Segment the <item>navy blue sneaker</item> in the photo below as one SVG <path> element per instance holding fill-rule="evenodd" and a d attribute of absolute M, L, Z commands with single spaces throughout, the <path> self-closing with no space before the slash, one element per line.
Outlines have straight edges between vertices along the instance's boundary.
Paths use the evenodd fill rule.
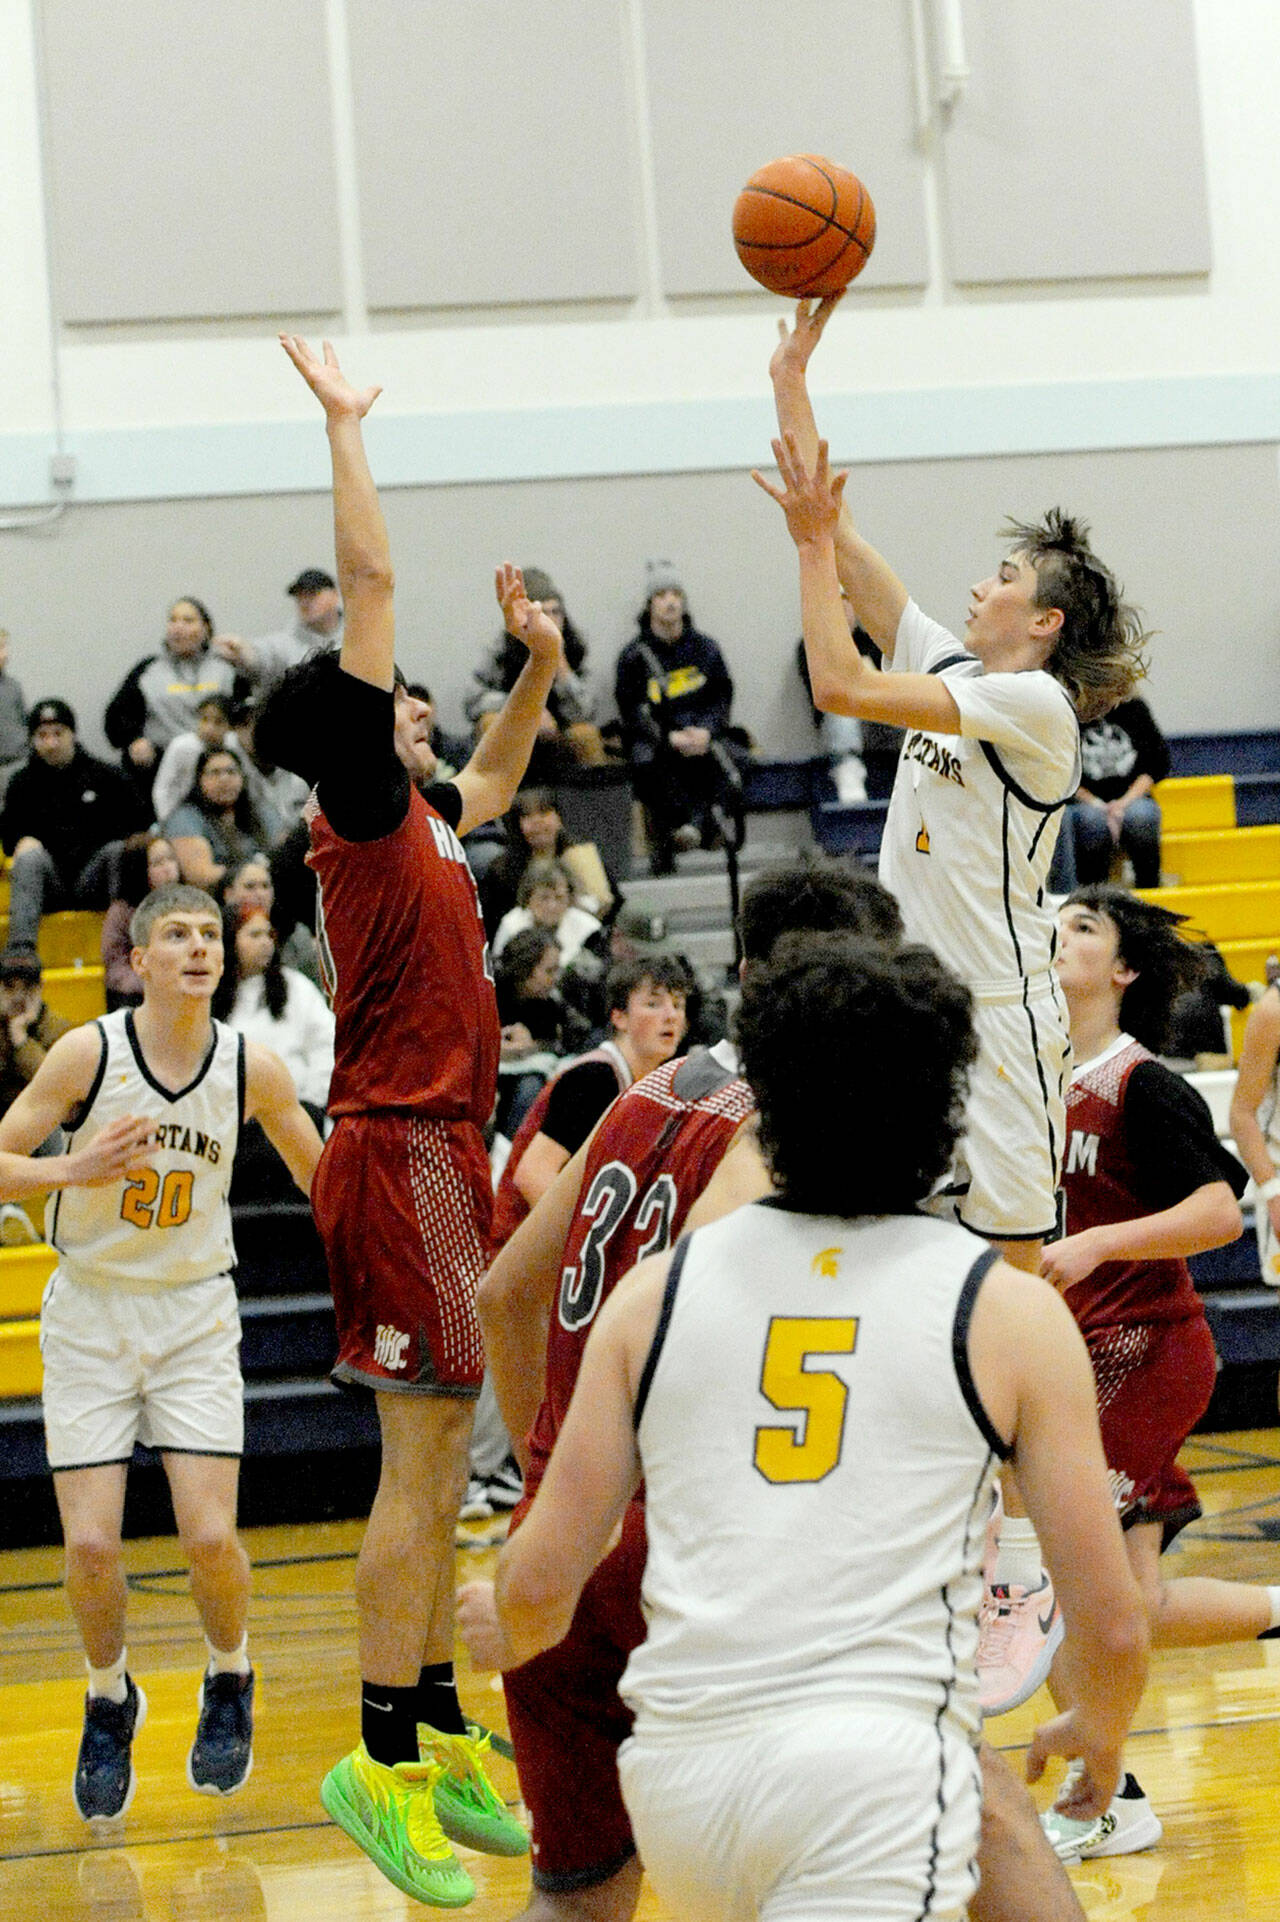
<path fill-rule="evenodd" d="M 78 1812 L 85 1821 L 122 1817 L 133 1799 L 136 1783 L 131 1754 L 132 1740 L 145 1721 L 147 1709 L 146 1697 L 126 1674 L 126 1700 L 118 1704 L 105 1697 L 86 1696 L 83 1731 L 73 1783 L 73 1798 Z"/>
<path fill-rule="evenodd" d="M 246 1676 L 226 1672 L 204 1675 L 199 1695 L 200 1711 L 195 1738 L 187 1759 L 187 1780 L 197 1792 L 213 1795 L 229 1795 L 241 1788 L 252 1770 L 252 1749 L 254 1678 L 252 1669 Z"/>

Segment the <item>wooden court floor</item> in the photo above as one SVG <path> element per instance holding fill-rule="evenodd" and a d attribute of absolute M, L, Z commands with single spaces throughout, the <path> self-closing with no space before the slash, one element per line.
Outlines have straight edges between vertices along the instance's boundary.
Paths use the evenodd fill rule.
<path fill-rule="evenodd" d="M 182 1770 L 194 1723 L 200 1644 L 174 1541 L 154 1538 L 128 1544 L 131 1587 L 130 1665 L 150 1699 L 149 1719 L 135 1746 L 139 1791 L 117 1834 L 97 1836 L 77 1818 L 69 1793 L 84 1693 L 80 1656 L 59 1583 L 60 1554 L 49 1548 L 0 1554 L 0 1922 L 250 1922 L 382 1922 L 424 1912 L 385 1881 L 324 1815 L 316 1794 L 321 1774 L 357 1737 L 352 1578 L 357 1523 L 253 1530 L 246 1536 L 255 1567 L 251 1641 L 259 1676 L 255 1771 L 240 1796 L 221 1803 L 191 1793 Z M 1128 1757 L 1166 1826 L 1163 1843 L 1146 1854 L 1086 1864 L 1072 1873 L 1090 1922 L 1156 1917 L 1172 1922 L 1280 1922 L 1280 1641 L 1156 1655 Z M 1207 1513 L 1170 1560 L 1170 1569 L 1280 1582 L 1280 1432 L 1267 1431 L 1198 1439 L 1185 1452 Z M 468 1856 L 479 1890 L 469 1914 L 482 1922 L 514 1915 L 523 1904 L 526 1865 Z M 471 1674 L 462 1655 L 459 1669 L 465 1707 L 476 1719 L 504 1734 L 503 1698 L 488 1676 Z M 1017 1758 L 1048 1697 L 990 1725 L 991 1738 Z M 460 1575 L 487 1571 L 493 1551 L 473 1546 L 458 1553 Z M 494 1778 L 514 1801 L 518 1788 L 510 1761 L 497 1760 Z M 641 1922 L 659 1922 L 661 1907 L 646 1894 Z M 482 1542 L 485 1524 L 462 1533 Z"/>

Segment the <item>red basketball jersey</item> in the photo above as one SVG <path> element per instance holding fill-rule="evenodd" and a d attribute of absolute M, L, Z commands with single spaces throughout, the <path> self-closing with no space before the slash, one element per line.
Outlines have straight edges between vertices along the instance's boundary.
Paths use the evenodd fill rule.
<path fill-rule="evenodd" d="M 516 1133 L 495 1194 L 491 1238 L 495 1249 L 503 1246 L 530 1211 L 529 1203 L 514 1181 L 515 1172 L 534 1135 L 541 1131 L 554 1089 L 562 1077 L 586 1062 L 604 1062 L 612 1067 L 616 1076 L 616 1093 L 631 1085 L 631 1073 L 619 1048 L 608 1043 L 568 1063 L 540 1089 Z M 596 1118 L 603 1112 L 612 1096 L 601 1102 Z"/>
<path fill-rule="evenodd" d="M 532 1430 L 529 1487 L 540 1478 L 568 1408 L 588 1335 L 601 1304 L 622 1276 L 642 1258 L 665 1250 L 678 1235 L 691 1205 L 706 1186 L 738 1127 L 755 1109 L 748 1085 L 710 1051 L 701 1050 L 656 1069 L 620 1097 L 599 1127 L 589 1152 L 575 1214 L 565 1246 L 561 1278 L 550 1320 L 544 1398 Z"/>
<path fill-rule="evenodd" d="M 319 880 L 317 937 L 324 983 L 336 1019 L 335 1060 L 328 1107 L 332 1116 L 395 1109 L 423 1117 L 487 1123 L 493 1108 L 501 1034 L 476 887 L 454 829 L 413 789 L 406 818 L 394 832 L 371 842 L 350 842 L 338 837 L 315 801 L 309 810 L 310 863 Z"/>
<path fill-rule="evenodd" d="M 1154 1057 L 1135 1041 L 1076 1071 L 1067 1095 L 1067 1153 L 1063 1179 L 1066 1201 L 1066 1231 L 1069 1236 L 1088 1228 L 1155 1212 L 1136 1192 L 1137 1170 L 1126 1146 L 1124 1112 L 1126 1087 L 1136 1067 Z M 1083 1333 L 1121 1324 L 1180 1321 L 1203 1312 L 1185 1261 L 1178 1257 L 1106 1262 L 1064 1295 Z"/>

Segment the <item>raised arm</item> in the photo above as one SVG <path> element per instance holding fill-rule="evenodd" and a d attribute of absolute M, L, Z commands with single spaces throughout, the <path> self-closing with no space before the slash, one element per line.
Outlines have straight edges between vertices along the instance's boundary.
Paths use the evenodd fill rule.
<path fill-rule="evenodd" d="M 289 1170 L 298 1188 L 308 1197 L 323 1145 L 312 1119 L 300 1105 L 290 1071 L 274 1052 L 256 1043 L 245 1042 L 245 1117 L 257 1119 Z"/>
<path fill-rule="evenodd" d="M 323 342 L 323 358 L 318 358 L 303 338 L 293 335 L 280 335 L 282 346 L 324 409 L 332 462 L 336 560 L 345 617 L 340 659 L 344 671 L 387 691 L 394 686 L 393 574 L 386 527 L 364 448 L 361 422 L 382 390 L 377 385 L 358 391 L 345 379 L 330 342 Z"/>
<path fill-rule="evenodd" d="M 33 1079 L 0 1119 L 0 1201 L 8 1201 L 52 1189 L 108 1182 L 146 1161 L 155 1126 L 153 1119 L 131 1116 L 118 1118 L 71 1154 L 36 1157 L 31 1152 L 83 1104 L 98 1070 L 102 1041 L 96 1024 L 73 1029 L 53 1044 Z"/>
<path fill-rule="evenodd" d="M 848 627 L 836 571 L 835 536 L 847 475 L 829 473 L 827 442 L 820 440 L 813 468 L 804 461 L 794 435 L 772 444 L 782 483 L 778 488 L 755 471 L 752 478 L 782 508 L 799 556 L 804 650 L 809 669 L 813 704 L 822 711 L 957 734 L 961 731 L 959 711 L 944 682 L 937 676 L 916 673 L 882 674 L 859 652 Z"/>
<path fill-rule="evenodd" d="M 785 320 L 779 320 L 779 344 L 772 355 L 770 371 L 781 438 L 794 436 L 805 466 L 812 469 L 817 461 L 819 437 L 806 380 L 807 364 L 841 295 L 837 294 L 814 304 L 806 299 L 797 306 L 794 327 L 789 329 Z M 834 536 L 838 577 L 859 621 L 887 656 L 891 657 L 901 614 L 907 599 L 906 590 L 882 556 L 858 533 L 849 506 L 842 500 Z"/>
<path fill-rule="evenodd" d="M 996 1430 L 1013 1441 L 1013 1466 L 1058 1593 L 1066 1626 L 1061 1659 L 1067 1710 L 1036 1730 L 1028 1755 L 1027 1779 L 1037 1781 L 1050 1754 L 1081 1758 L 1084 1768 L 1069 1808 L 1073 1817 L 1102 1812 L 1120 1779 L 1121 1750 L 1145 1681 L 1149 1638 L 1145 1608 L 1129 1564 L 1111 1495 L 1098 1424 L 1095 1382 L 1087 1351 L 1070 1311 L 1049 1288 L 999 1262 L 982 1283 L 970 1326 L 969 1361 L 979 1393 Z"/>
<path fill-rule="evenodd" d="M 504 704 L 482 736 L 472 756 L 454 780 L 464 799 L 458 831 L 462 834 L 506 812 L 524 778 L 555 673 L 562 658 L 560 632 L 538 604 L 527 599 L 521 570 L 507 563 L 496 570 L 496 589 L 508 633 L 527 647 L 529 657 Z"/>

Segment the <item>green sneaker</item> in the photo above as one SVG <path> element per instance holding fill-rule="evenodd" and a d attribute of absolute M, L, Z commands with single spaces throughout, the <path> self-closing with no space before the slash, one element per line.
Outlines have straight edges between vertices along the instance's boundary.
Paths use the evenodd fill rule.
<path fill-rule="evenodd" d="M 418 1724 L 419 1750 L 423 1762 L 435 1763 L 441 1771 L 434 1790 L 435 1808 L 442 1830 L 452 1841 L 496 1856 L 516 1856 L 529 1852 L 529 1837 L 523 1825 L 513 1816 L 486 1776 L 483 1760 L 491 1745 L 491 1734 L 470 1723 L 466 1735 L 445 1734 L 425 1724 Z"/>
<path fill-rule="evenodd" d="M 467 1905 L 475 1895 L 475 1885 L 457 1859 L 444 1836 L 435 1810 L 433 1793 L 441 1776 L 441 1766 L 433 1761 L 386 1766 L 372 1760 L 363 1743 L 334 1766 L 321 1783 L 320 1798 L 330 1816 L 398 1889 L 425 1904 L 451 1908 Z"/>

